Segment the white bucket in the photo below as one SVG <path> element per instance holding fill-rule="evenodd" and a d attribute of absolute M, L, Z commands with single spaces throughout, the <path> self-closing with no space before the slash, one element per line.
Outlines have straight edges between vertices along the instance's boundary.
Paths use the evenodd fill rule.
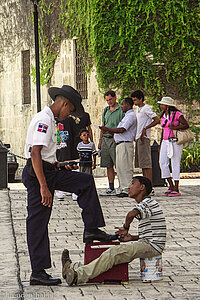
<path fill-rule="evenodd" d="M 162 256 L 158 256 L 160 257 L 146 258 L 140 258 L 140 263 L 141 277 L 143 282 L 149 282 L 159 280 L 163 279 L 162 278 Z"/>

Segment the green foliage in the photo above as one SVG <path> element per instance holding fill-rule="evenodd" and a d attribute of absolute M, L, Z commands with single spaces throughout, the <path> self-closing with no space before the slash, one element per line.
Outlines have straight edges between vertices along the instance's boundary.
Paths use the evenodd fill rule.
<path fill-rule="evenodd" d="M 192 99 L 200 100 L 200 84 L 199 80 L 200 74 L 200 4 L 195 0 L 109 0 L 58 0 L 54 1 L 42 0 L 39 4 L 42 17 L 54 18 L 57 10 L 57 24 L 50 30 L 51 34 L 48 39 L 51 51 L 57 35 L 60 39 L 77 36 L 79 48 L 89 69 L 94 63 L 96 68 L 99 87 L 103 90 L 110 88 L 122 90 L 122 95 L 129 94 L 134 88 L 140 88 L 147 94 L 152 104 L 163 95 L 166 94 L 183 99 L 189 104 Z M 45 66 L 51 66 L 47 62 Z"/>
<path fill-rule="evenodd" d="M 184 172 L 196 172 L 200 171 L 200 144 L 196 143 L 195 143 L 184 148 L 183 150 L 181 162 L 181 171 Z"/>
<path fill-rule="evenodd" d="M 200 127 L 194 126 L 193 126 L 189 128 L 192 130 L 190 131 L 194 132 L 195 136 L 196 143 L 197 142 L 199 142 L 200 131 Z"/>
<path fill-rule="evenodd" d="M 49 31 L 50 27 L 48 23 L 49 16 L 53 14 L 55 10 L 57 11 L 59 7 L 60 0 L 52 2 L 50 1 L 40 0 L 39 5 L 39 13 L 40 11 L 38 26 L 40 47 L 39 52 L 40 50 L 40 83 L 43 85 L 47 84 L 50 80 L 53 74 L 54 65 L 58 54 L 61 40 L 61 35 L 59 30 L 55 30 Z M 32 66 L 30 75 L 31 75 L 34 83 L 36 83 L 36 68 Z M 32 22 L 34 20 L 32 17 Z"/>
<path fill-rule="evenodd" d="M 48 83 L 51 78 L 53 74 L 53 69 L 55 61 L 57 57 L 57 53 L 54 53 L 50 51 L 44 51 L 46 52 L 41 55 L 40 56 L 40 81 L 41 85 L 44 85 Z M 36 84 L 36 68 L 32 66 L 30 76 L 31 74 L 34 83 Z"/>
<path fill-rule="evenodd" d="M 134 88 L 139 88 L 147 92 L 148 96 L 155 101 L 155 99 L 160 97 L 172 89 L 181 97 L 185 97 L 188 102 L 192 99 L 196 99 L 200 100 L 200 87 L 199 83 L 200 69 L 200 50 L 199 46 L 200 37 L 199 32 L 200 24 L 199 20 L 200 6 L 196 0 L 164 0 L 160 1 L 152 0 L 114 0 L 110 1 L 102 0 L 90 0 L 86 1 L 76 0 L 66 1 L 67 18 L 66 22 L 71 29 L 71 34 L 79 37 L 79 41 L 82 48 L 89 57 L 93 57 L 97 72 L 99 85 L 102 89 L 113 88 L 122 90 L 123 94 L 127 94 Z"/>

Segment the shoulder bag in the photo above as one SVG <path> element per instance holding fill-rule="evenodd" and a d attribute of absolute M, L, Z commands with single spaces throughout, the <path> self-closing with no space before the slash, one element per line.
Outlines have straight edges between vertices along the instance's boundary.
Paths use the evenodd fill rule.
<path fill-rule="evenodd" d="M 178 139 L 177 144 L 179 145 L 184 144 L 194 139 L 194 133 L 188 128 L 189 129 L 180 130 L 176 130 L 176 135 Z"/>
<path fill-rule="evenodd" d="M 176 142 L 178 146 L 179 145 L 184 144 L 192 140 L 193 138 L 194 140 L 194 133 L 188 128 L 189 129 L 177 130 L 173 130 L 176 132 L 175 137 L 168 138 L 169 141 L 172 142 Z M 175 116 L 176 113 L 174 113 L 171 124 L 173 123 Z"/>

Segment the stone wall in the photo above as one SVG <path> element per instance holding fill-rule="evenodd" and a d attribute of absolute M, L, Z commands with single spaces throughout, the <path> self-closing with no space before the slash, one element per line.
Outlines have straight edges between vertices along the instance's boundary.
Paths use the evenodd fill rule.
<path fill-rule="evenodd" d="M 66 40 L 61 43 L 60 52 L 55 63 L 53 76 L 52 76 L 50 85 L 60 87 L 65 84 L 73 86 L 75 86 L 75 76 L 74 49 L 74 45 L 73 40 Z"/>
<path fill-rule="evenodd" d="M 33 5 L 30 0 L 8 0 L 6 1 L 1 1 L 0 8 L 0 36 L 1 40 L 0 47 L 0 124 L 0 139 L 5 143 L 10 143 L 12 152 L 19 155 L 24 155 L 24 147 L 27 129 L 32 118 L 37 111 L 36 94 L 36 86 L 31 81 L 31 104 L 23 104 L 22 75 L 22 51 L 26 50 L 30 50 L 31 64 L 35 66 L 34 43 L 34 33 L 33 24 L 31 21 Z M 42 108 L 49 103 L 47 96 L 47 86 L 41 89 L 42 98 L 41 104 Z M 20 166 L 19 171 L 25 163 L 25 160 L 17 159 Z"/>
<path fill-rule="evenodd" d="M 33 44 L 32 34 L 30 34 L 33 25 L 28 20 L 31 16 L 31 4 L 24 0 L 20 1 L 21 0 L 15 1 L 10 0 L 8 1 L 2 1 L 0 5 L 0 20 L 1 28 L 0 59 L 1 63 L 0 72 L 0 138 L 3 142 L 11 144 L 11 151 L 21 154 L 23 153 L 24 136 L 23 132 L 27 126 L 27 124 L 30 120 L 30 110 L 34 110 L 34 106 L 30 108 L 22 106 L 21 66 L 21 51 L 24 50 L 30 49 L 30 45 Z"/>

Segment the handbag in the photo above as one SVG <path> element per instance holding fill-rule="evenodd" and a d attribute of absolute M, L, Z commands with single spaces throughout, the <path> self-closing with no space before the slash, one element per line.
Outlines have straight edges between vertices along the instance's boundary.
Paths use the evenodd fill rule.
<path fill-rule="evenodd" d="M 178 146 L 179 145 L 184 144 L 192 140 L 193 138 L 194 140 L 194 133 L 188 128 L 189 129 L 177 130 L 173 130 L 176 132 L 175 137 L 168 137 L 168 140 L 171 142 L 176 142 Z M 173 114 L 175 115 L 173 115 L 171 124 L 173 123 L 175 116 L 176 113 Z"/>
<path fill-rule="evenodd" d="M 192 140 L 193 138 L 194 140 L 194 133 L 188 128 L 189 129 L 180 130 L 176 130 L 176 136 L 178 140 L 177 143 L 179 145 L 184 144 Z"/>

